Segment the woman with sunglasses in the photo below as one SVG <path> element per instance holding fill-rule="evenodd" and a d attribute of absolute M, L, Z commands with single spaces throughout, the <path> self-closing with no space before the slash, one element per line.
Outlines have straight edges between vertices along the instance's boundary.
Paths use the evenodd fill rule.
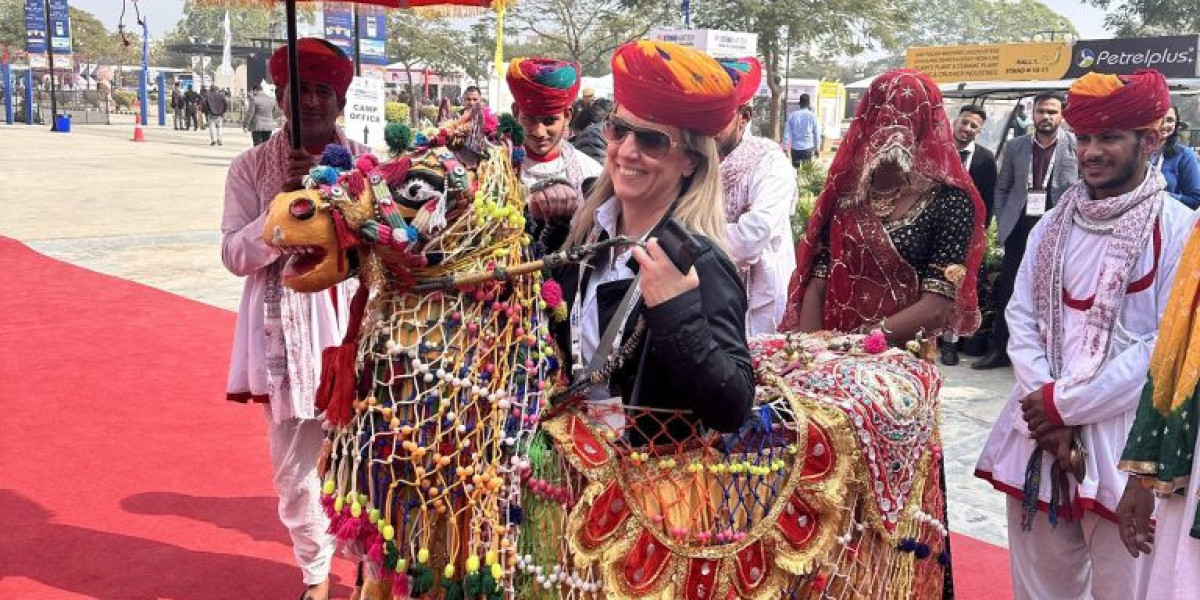
<path fill-rule="evenodd" d="M 554 274 L 570 312 L 567 320 L 557 323 L 555 334 L 570 376 L 591 407 L 606 415 L 605 421 L 635 438 L 657 442 L 680 441 L 694 431 L 696 423 L 721 431 L 735 431 L 748 416 L 754 397 L 754 377 L 745 337 L 746 296 L 737 272 L 724 250 L 725 220 L 715 136 L 733 117 L 737 107 L 735 74 L 725 70 L 714 59 L 691 49 L 665 42 L 637 41 L 618 48 L 612 59 L 617 107 L 603 127 L 607 143 L 604 172 L 573 221 L 565 246 L 572 247 L 624 236 L 640 243 L 597 254 L 584 264 L 565 267 Z M 683 251 L 667 252 L 681 237 L 679 225 L 692 235 L 694 261 L 689 267 Z M 639 411 L 640 416 L 626 421 L 621 405 L 691 413 L 681 420 L 660 411 Z M 687 266 L 681 272 L 673 258 Z"/>

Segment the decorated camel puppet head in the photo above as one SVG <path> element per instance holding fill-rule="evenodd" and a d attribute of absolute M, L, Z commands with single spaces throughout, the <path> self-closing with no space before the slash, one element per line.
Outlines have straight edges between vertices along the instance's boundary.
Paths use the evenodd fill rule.
<path fill-rule="evenodd" d="M 396 158 L 383 162 L 368 154 L 354 159 L 344 147 L 330 145 L 305 180 L 306 189 L 278 195 L 272 202 L 263 235 L 265 241 L 288 255 L 282 278 L 285 285 L 299 292 L 317 292 L 345 280 L 368 252 L 376 256 L 384 269 L 408 275 L 446 257 L 444 251 L 429 251 L 455 246 L 471 223 L 457 223 L 457 219 L 473 211 L 481 176 L 504 179 L 512 169 L 507 147 L 495 138 L 489 140 L 483 129 L 496 130 L 496 125 L 468 115 L 437 133 L 418 134 L 414 141 L 406 127 L 392 126 L 387 139 Z M 520 198 L 500 197 L 518 192 L 515 184 L 487 190 L 494 204 L 506 206 Z M 486 210 L 486 202 L 479 202 L 478 208 Z M 415 141 L 416 148 L 407 149 Z"/>

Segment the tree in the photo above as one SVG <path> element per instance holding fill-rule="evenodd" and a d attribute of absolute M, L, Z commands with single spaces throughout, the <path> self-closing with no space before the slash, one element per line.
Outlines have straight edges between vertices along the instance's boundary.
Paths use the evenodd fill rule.
<path fill-rule="evenodd" d="M 1077 31 L 1069 19 L 1055 12 L 1039 0 L 926 0 L 911 5 L 909 12 L 911 20 L 908 26 L 896 31 L 897 48 L 902 50 L 913 47 L 1008 43 L 1032 41 L 1049 31 L 1066 34 L 1078 38 Z M 898 52 L 872 65 L 876 69 L 902 66 L 905 61 L 904 52 Z"/>
<path fill-rule="evenodd" d="M 388 56 L 403 65 L 407 72 L 406 88 L 409 96 L 411 124 L 416 125 L 419 117 L 419 97 L 417 93 L 417 81 L 412 74 L 424 68 L 434 72 L 450 72 L 456 70 L 465 61 L 464 54 L 469 45 L 467 36 L 464 32 L 454 29 L 443 19 L 426 17 L 407 11 L 392 11 L 388 17 Z"/>
<path fill-rule="evenodd" d="M 0 53 L 6 48 L 23 51 L 26 47 L 27 35 L 25 27 L 24 0 L 0 0 Z"/>
<path fill-rule="evenodd" d="M 1200 29 L 1200 4 L 1193 0 L 1083 0 L 1087 3 L 1106 11 L 1106 28 L 1115 33 L 1119 37 L 1134 37 L 1142 35 L 1174 35 L 1193 34 Z"/>
<path fill-rule="evenodd" d="M 140 29 L 135 22 L 128 24 L 123 38 L 121 33 L 108 30 L 93 14 L 73 7 L 69 7 L 70 25 L 73 51 L 77 56 L 77 62 L 111 65 L 140 64 L 141 58 L 141 42 Z M 131 30 L 130 26 L 138 31 Z"/>
<path fill-rule="evenodd" d="M 818 48 L 829 55 L 846 55 L 852 57 L 870 48 L 896 48 L 894 31 L 907 25 L 909 10 L 914 3 L 903 0 L 779 0 L 768 2 L 758 0 L 728 0 L 721 2 L 697 3 L 693 21 L 697 27 L 751 32 L 758 34 L 758 47 L 771 97 L 768 106 L 768 134 L 778 139 L 782 90 L 781 82 L 775 74 L 782 73 L 789 49 Z"/>
<path fill-rule="evenodd" d="M 248 7 L 236 2 L 227 7 L 215 6 L 195 0 L 186 0 L 181 19 L 150 51 L 155 65 L 179 68 L 191 68 L 191 56 L 171 51 L 170 46 L 194 43 L 206 43 L 221 44 L 224 40 L 224 18 L 227 10 L 230 18 L 231 45 L 249 45 L 255 39 L 277 39 L 284 35 L 282 12 L 272 7 Z M 311 14 L 310 8 L 300 8 L 299 15 Z"/>
<path fill-rule="evenodd" d="M 676 2 L 656 0 L 524 0 L 513 8 L 510 18 L 514 30 L 532 33 L 545 43 L 547 56 L 580 63 L 584 74 L 601 75 L 610 72 L 609 60 L 614 50 L 628 41 L 642 37 L 653 28 L 673 24 L 676 19 Z"/>

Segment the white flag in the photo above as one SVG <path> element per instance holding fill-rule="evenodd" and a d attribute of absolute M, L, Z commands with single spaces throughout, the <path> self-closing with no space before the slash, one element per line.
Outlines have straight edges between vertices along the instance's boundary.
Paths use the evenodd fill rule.
<path fill-rule="evenodd" d="M 232 65 L 231 52 L 231 34 L 230 21 L 228 11 L 226 11 L 224 17 L 224 42 L 223 47 L 222 62 L 218 70 L 221 75 L 232 75 L 234 72 Z"/>

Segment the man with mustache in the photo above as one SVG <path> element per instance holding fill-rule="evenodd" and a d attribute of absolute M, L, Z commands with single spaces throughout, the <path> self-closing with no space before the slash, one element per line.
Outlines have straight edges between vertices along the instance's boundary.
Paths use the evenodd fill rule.
<path fill-rule="evenodd" d="M 335 123 L 345 104 L 345 97 L 353 75 L 353 65 L 341 50 L 323 39 L 303 38 L 297 41 L 299 81 L 289 82 L 287 47 L 276 49 L 269 62 L 269 73 L 276 87 L 276 100 L 288 123 L 299 119 L 303 148 L 293 151 L 287 123 L 267 141 L 240 154 L 232 163 L 227 177 L 222 225 L 222 260 L 229 271 L 246 279 L 236 324 L 227 391 L 228 400 L 265 404 L 275 488 L 279 498 L 278 516 L 291 535 L 295 557 L 307 587 L 304 600 L 326 600 L 329 596 L 329 572 L 336 539 L 326 531 L 330 523 L 321 505 L 317 467 L 325 435 L 314 406 L 322 349 L 341 343 L 345 332 L 354 282 L 343 283 L 327 293 L 306 294 L 292 291 L 281 284 L 281 272 L 288 259 L 262 241 L 262 228 L 271 202 L 279 192 L 300 189 L 302 179 L 330 143 L 344 146 L 356 155 L 369 152 L 369 148 L 348 139 Z M 300 105 L 291 107 L 288 92 L 290 84 L 299 86 Z"/>
<path fill-rule="evenodd" d="M 734 118 L 717 137 L 722 185 L 725 197 L 726 237 L 730 257 L 737 267 L 746 287 L 749 309 L 746 322 L 748 336 L 775 332 L 786 310 L 788 285 L 796 265 L 790 217 L 796 201 L 796 183 L 795 172 L 787 157 L 773 140 L 752 135 L 747 131 L 753 112 L 750 103 L 761 81 L 761 66 L 755 58 L 720 61 L 726 69 L 739 73 L 737 91 L 739 106 Z"/>
<path fill-rule="evenodd" d="M 1071 86 L 1064 116 L 1077 134 L 1076 151 L 1083 179 L 1065 190 L 1056 206 L 1032 229 L 1008 310 L 1011 333 L 1010 353 L 1017 381 L 991 432 L 977 465 L 976 474 L 1010 496 L 1007 500 L 1008 533 L 1014 594 L 1017 599 L 1144 598 L 1150 562 L 1133 560 L 1122 546 L 1119 500 L 1126 487 L 1126 477 L 1117 466 L 1135 411 L 1182 251 L 1194 223 L 1191 211 L 1165 193 L 1165 179 L 1147 160 L 1162 142 L 1158 126 L 1170 103 L 1166 82 L 1158 71 L 1142 70 L 1130 76 L 1087 74 Z M 1159 436 L 1159 430 L 1146 431 L 1145 438 Z M 1190 310 L 1195 292 L 1186 297 Z"/>
<path fill-rule="evenodd" d="M 573 113 L 571 106 L 581 85 L 579 65 L 546 58 L 513 58 L 505 78 L 514 99 L 512 111 L 523 128 L 525 159 L 521 166 L 521 180 L 530 188 L 529 209 L 531 215 L 538 219 L 570 218 L 582 204 L 586 182 L 599 176 L 603 168 L 598 162 L 573 147 L 564 137 Z"/>
<path fill-rule="evenodd" d="M 1029 233 L 1045 212 L 1057 204 L 1062 193 L 1078 179 L 1074 136 L 1061 128 L 1063 97 L 1057 92 L 1045 92 L 1034 97 L 1034 133 L 1014 139 L 1005 146 L 994 197 L 994 213 L 997 223 L 997 243 L 1005 247 L 1001 273 L 995 284 L 994 293 L 996 314 L 991 333 L 988 353 L 971 366 L 975 369 L 989 369 L 1010 365 L 1007 351 L 1009 331 L 1005 315 L 1005 309 L 1013 292 L 1013 283 L 1024 254 Z"/>

